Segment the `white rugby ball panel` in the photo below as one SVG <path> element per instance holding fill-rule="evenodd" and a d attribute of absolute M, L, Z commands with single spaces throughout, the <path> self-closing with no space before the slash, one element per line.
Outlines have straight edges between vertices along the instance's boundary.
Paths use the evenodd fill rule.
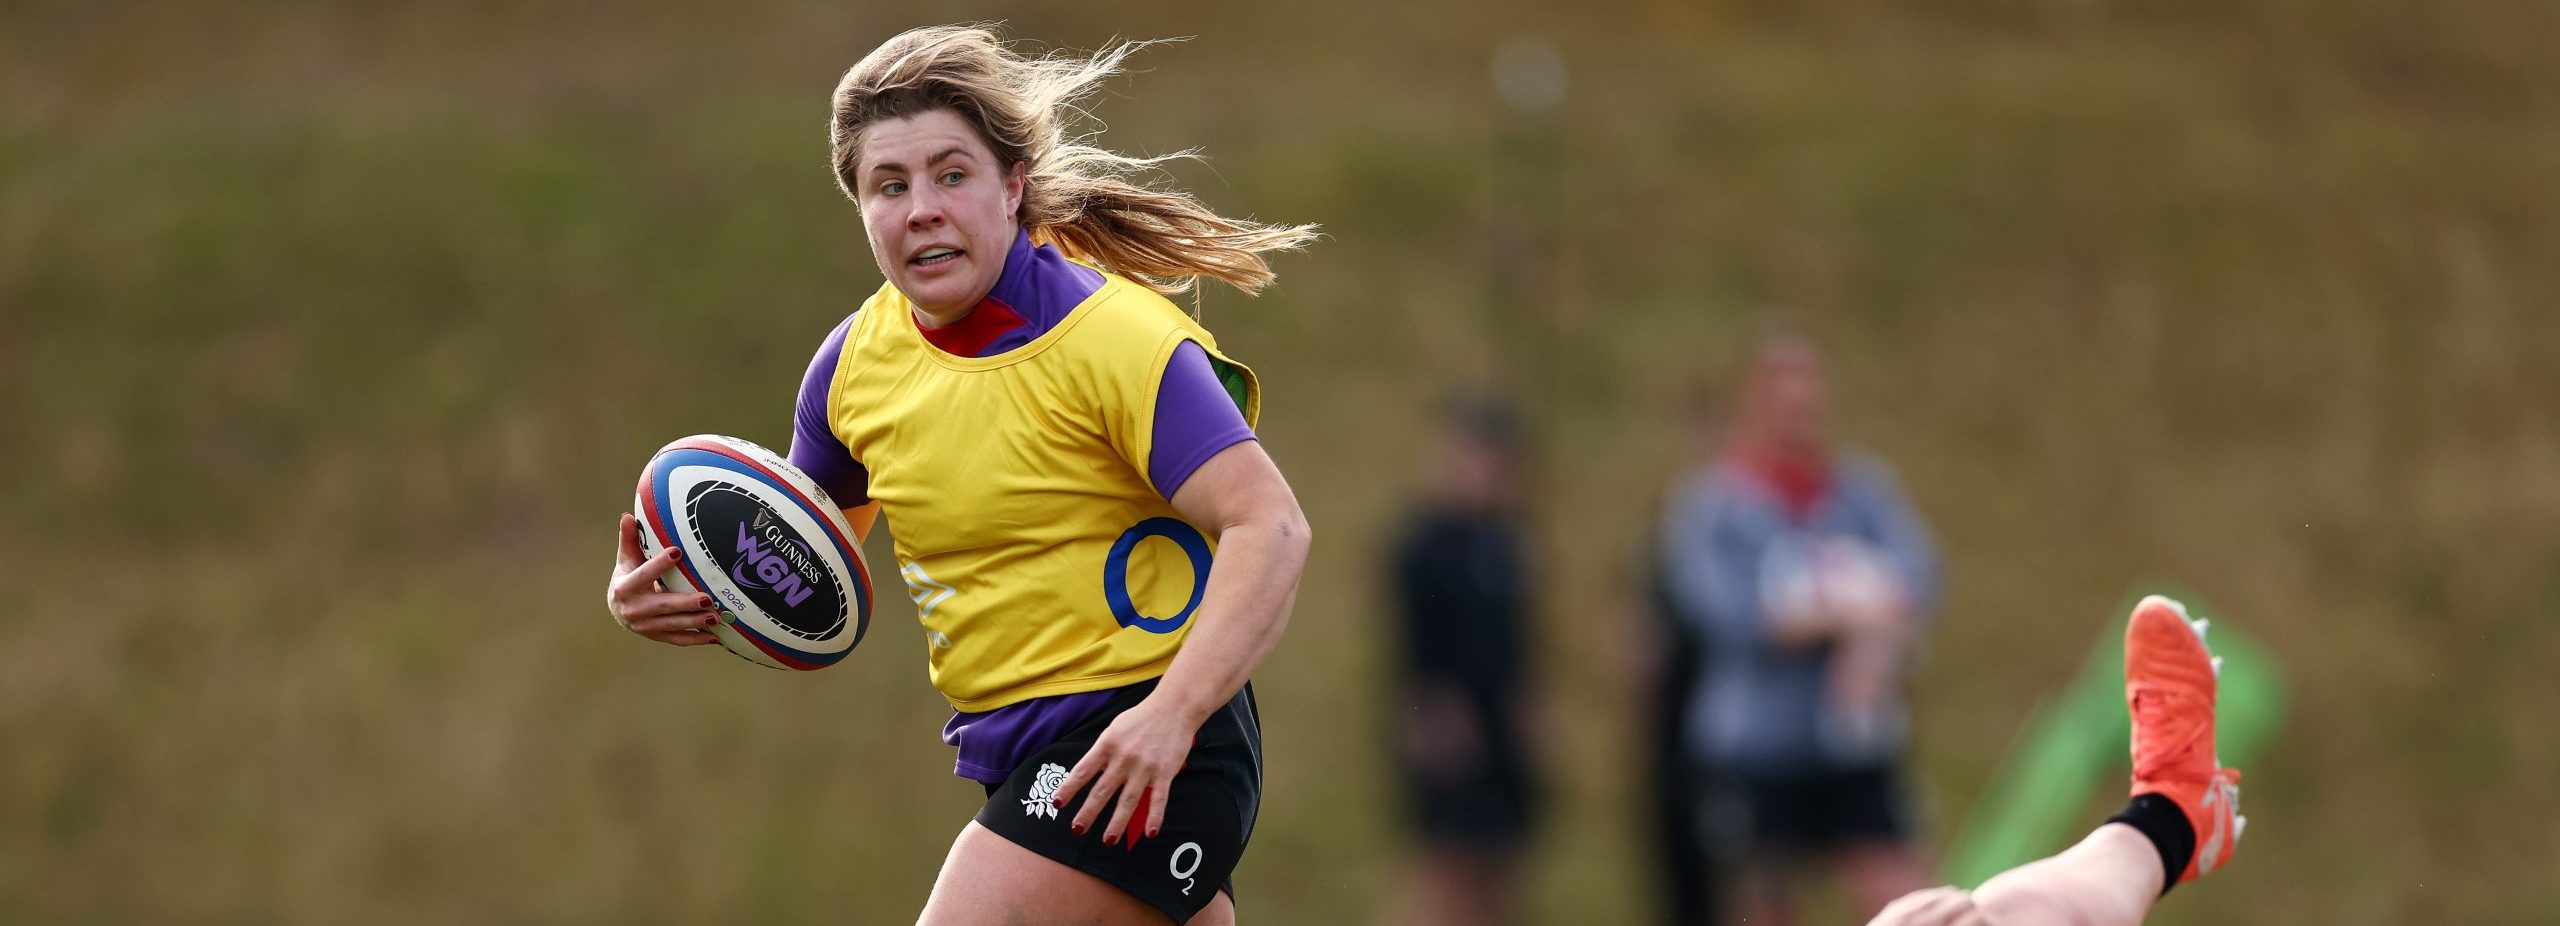
<path fill-rule="evenodd" d="M 792 670 L 799 667 L 784 663 L 755 643 L 729 623 L 714 625 L 711 630 L 724 649 L 750 661 L 773 669 Z"/>
<path fill-rule="evenodd" d="M 660 540 L 659 531 L 653 522 L 647 499 L 650 487 L 650 473 L 644 471 L 640 493 L 636 493 L 633 510 L 640 520 L 641 528 L 639 534 L 642 556 L 644 561 L 659 555 L 668 546 Z M 701 589 L 688 578 L 680 562 L 678 567 L 663 573 L 660 582 L 669 592 L 684 593 L 698 593 Z"/>

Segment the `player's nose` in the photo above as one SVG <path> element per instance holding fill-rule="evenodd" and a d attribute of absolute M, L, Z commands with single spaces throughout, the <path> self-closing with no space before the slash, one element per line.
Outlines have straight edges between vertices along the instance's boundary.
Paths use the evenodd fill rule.
<path fill-rule="evenodd" d="M 910 228 L 923 229 L 938 227 L 945 223 L 947 216 L 942 194 L 929 186 L 914 190 L 909 197 L 908 224 Z"/>

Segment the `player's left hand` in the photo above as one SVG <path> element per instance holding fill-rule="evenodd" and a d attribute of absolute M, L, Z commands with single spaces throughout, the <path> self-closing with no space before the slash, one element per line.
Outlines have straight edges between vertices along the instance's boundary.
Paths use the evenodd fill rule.
<path fill-rule="evenodd" d="M 1909 893 L 1887 905 L 1867 926 L 1991 926 L 1991 922 L 1974 903 L 1971 892 L 1953 887 L 1939 887 Z"/>
<path fill-rule="evenodd" d="M 1087 833 L 1107 803 L 1113 809 L 1101 841 L 1106 845 L 1116 845 L 1124 834 L 1132 845 L 1141 833 L 1152 838 L 1160 830 L 1174 777 L 1182 768 L 1194 744 L 1201 718 L 1185 718 L 1177 707 L 1163 699 L 1149 697 L 1114 719 L 1063 781 L 1053 799 L 1056 806 L 1066 806 L 1090 784 L 1093 790 L 1071 823 L 1074 833 Z"/>

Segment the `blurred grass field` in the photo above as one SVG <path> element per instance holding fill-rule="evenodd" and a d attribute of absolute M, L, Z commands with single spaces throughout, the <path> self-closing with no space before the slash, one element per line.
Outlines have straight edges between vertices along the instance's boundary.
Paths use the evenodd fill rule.
<path fill-rule="evenodd" d="M 2285 733 L 2248 780 L 2251 844 L 2233 869 L 2163 908 L 2171 922 L 2508 923 L 2560 921 L 2560 695 L 2547 666 L 2560 637 L 2560 63 L 2560 6 L 2480 0 L 1630 4 L 1613 12 L 1529 3 L 1364 5 L 1351 13 L 1113 1 L 1043 7 L 955 3 L 903 12 L 807 2 L 616 6 L 33 3 L 0 7 L 0 443 L 0 561 L 28 580 L 0 635 L 0 922 L 481 923 L 905 922 L 978 791 L 952 777 L 905 603 L 889 593 L 864 649 L 834 671 L 798 678 L 628 639 L 601 612 L 612 523 L 646 454 L 672 436 L 714 430 L 781 446 L 788 398 L 816 340 L 877 283 L 856 218 L 823 167 L 826 94 L 843 68 L 900 27 L 1000 17 L 1020 36 L 1080 48 L 1120 35 L 1199 37 L 1149 52 L 1101 107 L 1113 146 L 1152 154 L 1200 144 L 1213 160 L 1176 173 L 1221 208 L 1326 225 L 1330 240 L 1277 262 L 1283 283 L 1258 301 L 1212 290 L 1204 317 L 1270 387 L 1263 434 L 1319 529 L 1294 627 L 1259 679 L 1271 751 L 1266 811 L 1238 889 L 1256 923 L 1361 922 L 1396 883 L 1399 844 L 1383 772 L 1377 551 L 1425 444 L 1416 426 L 1445 390 L 1519 367 L 1487 324 L 1490 223 L 1529 202 L 1551 205 L 1555 298 L 1542 300 L 1542 717 L 1557 791 L 1530 875 L 1534 922 L 1633 923 L 1642 915 L 1625 631 L 1653 496 L 1686 452 L 1685 396 L 1727 369 L 1773 306 L 1791 310 L 1831 349 L 1844 434 L 1894 460 L 1949 557 L 1951 593 L 1916 689 L 1925 809 L 1946 839 L 2036 698 L 2059 688 L 2137 577 L 2174 576 L 2277 651 L 2295 688 Z M 1523 30 L 1548 35 L 1572 68 L 1554 165 L 1499 168 L 1488 49 Z"/>

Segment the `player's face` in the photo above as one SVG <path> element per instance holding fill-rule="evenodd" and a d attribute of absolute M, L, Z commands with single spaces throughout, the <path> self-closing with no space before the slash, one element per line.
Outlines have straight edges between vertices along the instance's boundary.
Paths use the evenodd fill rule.
<path fill-rule="evenodd" d="M 993 288 L 1017 234 L 1016 213 L 1023 192 L 1023 170 L 1005 170 L 969 123 L 952 111 L 936 109 L 913 116 L 877 122 L 864 130 L 856 193 L 871 248 L 882 274 L 936 325 L 957 321 Z"/>

